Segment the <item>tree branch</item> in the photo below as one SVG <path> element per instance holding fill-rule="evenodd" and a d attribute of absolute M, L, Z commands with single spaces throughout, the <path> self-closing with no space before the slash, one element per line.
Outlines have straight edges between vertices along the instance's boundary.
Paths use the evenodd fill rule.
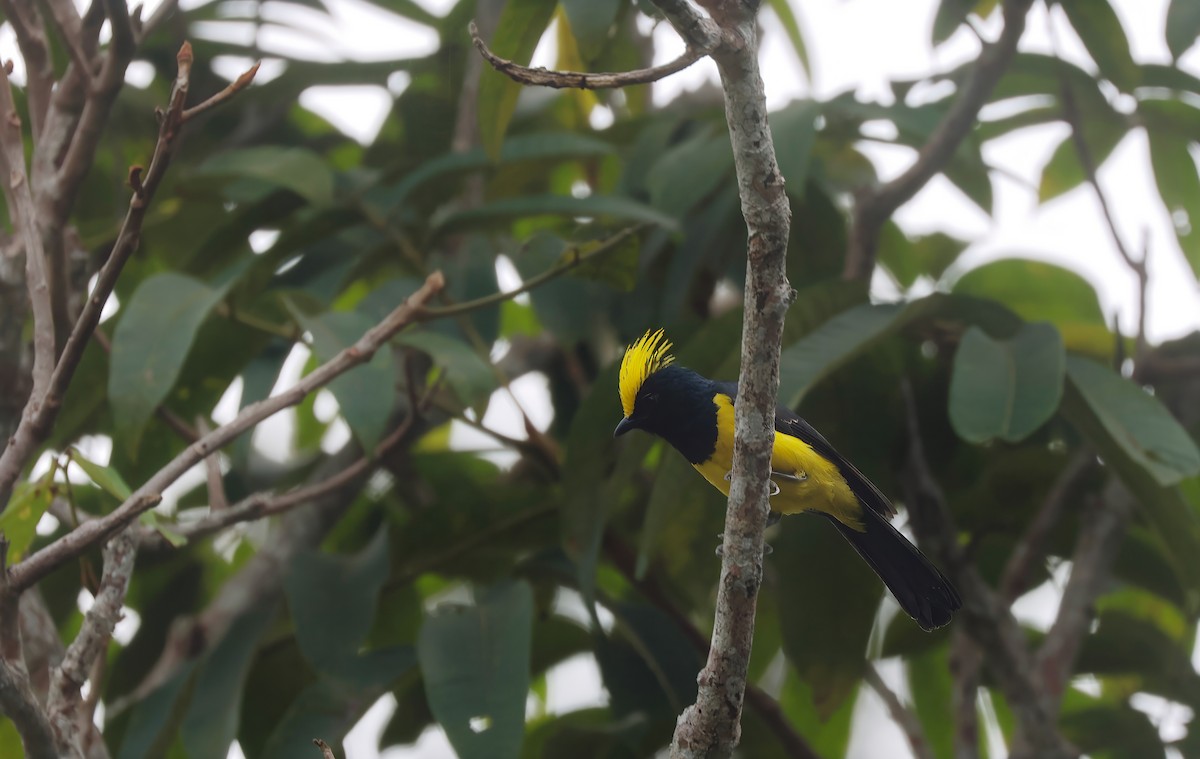
<path fill-rule="evenodd" d="M 933 759 L 934 755 L 921 723 L 914 712 L 909 709 L 887 685 L 872 662 L 867 662 L 864 674 L 864 680 L 873 689 L 883 702 L 892 718 L 905 734 L 915 759 Z"/>
<path fill-rule="evenodd" d="M 439 271 L 427 277 L 423 286 L 380 322 L 365 332 L 355 344 L 343 350 L 284 392 L 245 407 L 233 420 L 199 439 L 152 476 L 123 503 L 107 515 L 84 523 L 71 532 L 30 556 L 10 570 L 10 583 L 18 592 L 37 582 L 62 563 L 76 557 L 123 528 L 156 503 L 161 491 L 197 463 L 275 413 L 298 404 L 310 393 L 326 385 L 335 378 L 372 358 L 377 350 L 401 329 L 412 322 L 421 307 L 444 287 L 444 279 Z"/>
<path fill-rule="evenodd" d="M 634 587 L 648 600 L 673 620 L 692 646 L 702 655 L 707 656 L 710 650 L 709 641 L 684 612 L 680 610 L 652 576 L 638 578 L 635 569 L 636 560 L 632 550 L 616 536 L 606 532 L 602 540 L 605 553 L 630 584 Z M 747 682 L 745 699 L 774 733 L 789 757 L 793 759 L 819 759 L 818 755 L 799 733 L 795 730 L 775 699 L 753 683 Z"/>
<path fill-rule="evenodd" d="M 1081 519 L 1082 527 L 1072 558 L 1071 574 L 1063 593 L 1057 616 L 1037 653 L 1037 668 L 1046 711 L 1057 714 L 1066 685 L 1072 673 L 1081 643 L 1095 617 L 1095 601 L 1106 588 L 1112 576 L 1112 568 L 1135 509 L 1134 498 L 1114 474 L 1110 479 L 1098 503 L 1092 504 L 1086 519 Z"/>
<path fill-rule="evenodd" d="M 878 187 L 862 189 L 857 195 L 842 278 L 849 280 L 867 280 L 874 269 L 879 237 L 884 224 L 898 208 L 910 199 L 947 164 L 975 123 L 978 113 L 1013 58 L 1026 23 L 1026 16 L 1034 0 L 1003 0 L 1004 28 L 996 41 L 986 45 L 962 85 L 955 101 L 946 112 L 909 168 L 891 181 Z"/>
<path fill-rule="evenodd" d="M 19 595 L 10 588 L 7 569 L 8 542 L 0 532 L 0 711 L 12 721 L 20 736 L 28 759 L 56 759 L 58 755 L 51 726 L 31 686 L 22 651 L 19 623 Z"/>
<path fill-rule="evenodd" d="M 85 709 L 80 689 L 97 663 L 103 657 L 115 627 L 121 616 L 120 612 L 133 571 L 137 547 L 133 530 L 127 529 L 113 538 L 104 549 L 104 562 L 101 580 L 93 602 L 75 639 L 68 648 L 61 664 L 54 672 L 45 710 L 55 731 L 60 753 L 83 755 L 82 737 L 93 722 L 90 710 Z M 93 690 L 100 689 L 100 682 L 91 682 Z"/>
<path fill-rule="evenodd" d="M 752 643 L 757 595 L 762 581 L 763 534 L 768 508 L 768 482 L 774 439 L 774 417 L 779 381 L 779 361 L 784 317 L 795 295 L 787 280 L 785 263 L 791 215 L 767 120 L 765 92 L 758 65 L 756 3 L 705 4 L 720 27 L 720 44 L 711 53 L 720 73 L 742 209 L 748 232 L 747 270 L 738 400 L 735 409 L 735 441 L 731 485 L 723 542 L 724 548 L 712 642 L 706 666 L 699 675 L 697 701 L 679 717 L 671 749 L 672 758 L 729 756 L 740 738 L 740 722 Z M 703 20 L 686 2 L 655 0 L 690 46 L 705 50 L 711 43 L 711 21 Z"/>
<path fill-rule="evenodd" d="M 1084 449 L 1075 454 L 1056 479 L 1034 519 L 1026 529 L 1009 558 L 1000 581 L 999 592 L 1002 598 L 1010 603 L 1029 589 L 1030 581 L 1034 566 L 1045 559 L 1049 534 L 1060 521 L 1068 503 L 1082 477 L 1091 471 L 1095 463 L 1095 456 L 1090 450 Z"/>
<path fill-rule="evenodd" d="M 36 3 L 10 0 L 0 0 L 0 11 L 12 26 L 26 71 L 28 108 L 31 126 L 31 136 L 36 144 L 47 114 L 54 85 L 54 72 L 43 20 Z"/>
<path fill-rule="evenodd" d="M 130 175 L 135 189 L 125 218 L 107 261 L 97 276 L 96 282 L 66 342 L 45 388 L 32 394 L 20 424 L 0 457 L 0 513 L 8 503 L 15 482 L 53 425 L 70 382 L 99 321 L 104 306 L 112 292 L 125 263 L 139 246 L 142 225 L 150 203 L 169 165 L 182 126 L 193 57 L 190 44 L 184 42 L 177 57 L 179 67 L 169 106 L 161 121 L 159 135 L 149 169 L 143 172 L 135 166 Z"/>
<path fill-rule="evenodd" d="M 20 236 L 25 251 L 26 283 L 33 313 L 34 327 L 34 352 L 33 385 L 22 419 L 38 412 L 36 399 L 46 391 L 54 365 L 55 351 L 54 320 L 46 268 L 46 254 L 40 234 L 26 167 L 22 123 L 13 100 L 7 68 L 0 64 L 0 172 L 3 176 L 3 190 L 13 224 Z M 8 498 L 0 489 L 0 511 Z"/>
<path fill-rule="evenodd" d="M 678 59 L 664 65 L 624 72 L 610 73 L 599 73 L 560 71 L 528 67 L 500 57 L 490 50 L 480 36 L 475 23 L 470 22 L 469 30 L 473 43 L 483 58 L 497 71 L 517 82 L 525 85 L 549 87 L 559 89 L 568 88 L 590 90 L 615 88 L 652 83 L 685 69 L 708 54 L 708 50 L 689 47 Z"/>
<path fill-rule="evenodd" d="M 1079 755 L 1057 732 L 1056 720 L 1044 708 L 1037 686 L 1036 663 L 1030 651 L 1023 632 L 1007 605 L 966 560 L 958 543 L 958 531 L 950 508 L 925 456 L 916 403 L 909 384 L 906 380 L 902 385 L 907 417 L 909 456 L 901 476 L 906 505 L 921 546 L 940 559 L 959 588 L 964 602 L 962 616 L 969 633 L 988 654 L 987 661 L 1018 722 L 1018 731 L 1013 756 L 1047 759 L 1069 759 Z"/>

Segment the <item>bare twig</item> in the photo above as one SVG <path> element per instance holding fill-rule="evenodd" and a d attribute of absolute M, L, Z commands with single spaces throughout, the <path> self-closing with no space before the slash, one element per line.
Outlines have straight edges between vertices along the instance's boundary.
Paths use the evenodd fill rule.
<path fill-rule="evenodd" d="M 36 3 L 8 0 L 0 0 L 0 11 L 12 26 L 26 70 L 28 107 L 31 126 L 31 135 L 36 142 L 47 114 L 54 83 L 54 72 L 42 16 Z"/>
<path fill-rule="evenodd" d="M 46 392 L 54 365 L 55 353 L 54 321 L 46 267 L 46 255 L 39 229 L 26 166 L 21 120 L 16 110 L 7 71 L 0 65 L 0 173 L 4 194 L 12 220 L 25 249 L 26 281 L 34 317 L 34 351 L 33 388 L 23 414 L 22 425 L 27 417 L 38 412 L 37 398 Z M 0 490 L 0 511 L 8 498 Z"/>
<path fill-rule="evenodd" d="M 561 71 L 528 67 L 500 57 L 490 50 L 480 36 L 475 23 L 470 22 L 469 30 L 473 43 L 483 58 L 497 71 L 522 84 L 560 89 L 579 89 L 590 90 L 615 88 L 652 83 L 685 69 L 707 55 L 708 51 L 689 47 L 678 59 L 664 65 L 624 72 L 599 73 Z"/>
<path fill-rule="evenodd" d="M 142 22 L 140 29 L 136 30 L 139 42 L 147 37 L 151 34 L 162 24 L 165 19 L 176 11 L 179 4 L 179 0 L 164 0 L 155 10 L 150 17 Z"/>
<path fill-rule="evenodd" d="M 748 244 L 744 319 L 731 486 L 723 540 L 724 549 L 712 640 L 706 665 L 699 675 L 697 701 L 679 717 L 671 747 L 672 758 L 729 756 L 740 738 L 740 722 L 753 635 L 757 596 L 762 580 L 763 533 L 768 507 L 768 478 L 774 439 L 774 417 L 779 381 L 779 361 L 784 317 L 796 294 L 787 282 L 785 263 L 790 225 L 790 209 L 768 125 L 765 92 L 758 65 L 757 3 L 704 2 L 719 29 L 720 44 L 711 53 L 721 77 L 743 215 L 747 224 Z M 655 0 L 692 48 L 710 49 L 713 22 L 700 18 L 687 2 Z"/>
<path fill-rule="evenodd" d="M 183 112 L 181 121 L 184 123 L 230 99 L 238 93 L 248 87 L 253 81 L 261 65 L 261 61 L 257 61 L 245 72 L 219 92 L 197 105 L 187 109 Z"/>
<path fill-rule="evenodd" d="M 95 669 L 95 664 L 102 659 L 115 627 L 121 616 L 120 612 L 133 571 L 136 552 L 136 542 L 133 531 L 127 529 L 114 537 L 104 549 L 104 565 L 99 588 L 78 634 L 67 650 L 61 665 L 55 670 L 45 709 L 55 730 L 60 752 L 64 755 L 82 754 L 81 739 L 91 721 L 89 711 L 82 709 L 81 687 Z M 101 684 L 93 681 L 92 690 L 98 690 Z"/>
<path fill-rule="evenodd" d="M 876 693 L 884 703 L 891 717 L 904 732 L 915 759 L 933 759 L 934 753 L 924 733 L 924 728 L 915 713 L 905 705 L 887 685 L 872 662 L 867 662 L 864 672 L 864 680 Z"/>
<path fill-rule="evenodd" d="M 71 380 L 98 323 L 103 308 L 116 283 L 125 263 L 137 248 L 141 234 L 141 227 L 151 201 L 166 171 L 179 136 L 193 58 L 190 44 L 185 42 L 177 57 L 179 67 L 169 106 L 164 115 L 151 163 L 141 179 L 141 192 L 133 194 L 126 216 L 108 259 L 97 276 L 96 283 L 65 344 L 45 390 L 31 397 L 27 411 L 0 459 L 0 512 L 9 501 L 14 483 L 53 424 Z"/>
<path fill-rule="evenodd" d="M 905 171 L 893 180 L 875 188 L 864 188 L 857 195 L 843 273 L 844 278 L 850 280 L 864 280 L 869 278 L 874 268 L 879 236 L 884 224 L 898 208 L 910 199 L 947 164 L 975 123 L 978 113 L 1013 58 L 1026 23 L 1026 15 L 1034 0 L 1003 0 L 1004 28 L 995 42 L 985 45 L 974 66 L 961 86 L 954 103 L 950 106 L 921 149 L 915 162 Z"/>
<path fill-rule="evenodd" d="M 43 709 L 31 687 L 22 649 L 19 622 L 19 597 L 9 582 L 7 558 L 10 544 L 0 532 L 0 711 L 12 721 L 22 739 L 28 759 L 54 759 L 58 756 L 53 731 Z"/>
<path fill-rule="evenodd" d="M 637 589 L 644 597 L 671 618 L 693 647 L 701 654 L 707 656 L 710 650 L 709 641 L 695 625 L 686 613 L 678 608 L 669 594 L 663 590 L 653 576 L 638 577 L 635 568 L 636 560 L 632 549 L 611 533 L 605 533 L 603 540 L 605 554 L 633 587 Z M 818 759 L 818 755 L 799 733 L 794 728 L 775 699 L 753 683 L 747 682 L 745 698 L 752 708 L 774 733 L 787 755 L 793 759 Z"/>
<path fill-rule="evenodd" d="M 519 287 L 503 292 L 499 292 L 473 300 L 442 307 L 423 307 L 414 318 L 419 321 L 428 321 L 440 318 L 459 316 L 510 300 L 519 295 L 534 289 L 589 261 L 607 253 L 618 247 L 628 239 L 644 230 L 647 225 L 637 225 L 621 230 L 588 250 L 582 251 L 582 245 L 576 245 L 566 251 L 561 262 L 541 273 L 524 281 Z"/>
<path fill-rule="evenodd" d="M 82 21 L 73 3 L 68 0 L 47 0 L 46 5 L 50 11 L 50 16 L 56 28 L 59 37 L 67 48 L 73 64 L 83 73 L 90 75 L 95 70 L 95 63 L 94 58 L 84 51 Z"/>
<path fill-rule="evenodd" d="M 949 655 L 949 669 L 955 684 L 952 697 L 955 721 L 953 759 L 978 759 L 980 738 L 978 714 L 976 702 L 981 681 L 982 656 L 979 648 L 963 628 L 953 628 Z"/>
<path fill-rule="evenodd" d="M 414 321 L 416 313 L 431 298 L 444 287 L 444 279 L 439 271 L 427 277 L 423 286 L 381 321 L 370 329 L 353 345 L 343 350 L 284 392 L 246 407 L 231 421 L 192 444 L 151 477 L 113 512 L 84 524 L 25 559 L 11 570 L 10 582 L 19 591 L 38 581 L 60 564 L 81 554 L 91 546 L 120 530 L 153 505 L 150 500 L 190 468 L 273 414 L 300 403 L 309 393 L 326 385 L 335 378 L 372 358 L 377 350 L 401 329 Z"/>
<path fill-rule="evenodd" d="M 1036 663 L 1021 629 L 1007 605 L 964 558 L 953 516 L 945 497 L 925 458 L 916 404 L 910 384 L 906 381 L 901 384 L 907 415 L 909 457 L 901 476 L 906 505 L 921 547 L 940 559 L 950 572 L 963 597 L 963 618 L 971 635 L 988 654 L 987 662 L 1018 721 L 1018 729 L 1013 756 L 1067 759 L 1079 755 L 1059 734 L 1054 719 L 1044 707 L 1037 686 Z"/>
<path fill-rule="evenodd" d="M 314 738 L 313 742 L 322 753 L 323 759 L 336 759 L 335 755 L 331 747 L 323 740 L 319 738 Z"/>
<path fill-rule="evenodd" d="M 1135 356 L 1135 363 L 1139 363 L 1147 348 L 1146 329 L 1147 292 L 1149 274 L 1147 264 L 1148 244 L 1140 257 L 1136 258 L 1118 230 L 1109 202 L 1098 181 L 1096 163 L 1084 135 L 1082 118 L 1070 83 L 1064 75 L 1060 82 L 1060 97 L 1064 119 L 1071 128 L 1071 140 L 1088 185 L 1093 189 L 1111 238 L 1121 258 L 1137 279 L 1137 326 Z"/>
<path fill-rule="evenodd" d="M 424 409 L 427 402 L 423 401 L 420 407 L 411 411 L 395 429 L 377 445 L 373 453 L 365 454 L 338 472 L 313 483 L 278 494 L 262 492 L 251 495 L 222 510 L 213 509 L 207 517 L 196 521 L 172 526 L 172 532 L 190 542 L 212 535 L 231 525 L 282 514 L 302 504 L 317 501 L 345 487 L 369 472 L 406 436 L 418 414 Z M 166 543 L 165 538 L 155 534 L 154 539 Z"/>
<path fill-rule="evenodd" d="M 1041 680 L 1041 690 L 1046 710 L 1056 715 L 1066 686 L 1072 672 L 1080 646 L 1095 616 L 1095 600 L 1105 590 L 1112 575 L 1112 567 L 1135 509 L 1133 497 L 1116 476 L 1111 476 L 1098 503 L 1094 503 L 1082 525 L 1072 560 L 1070 577 L 1065 587 L 1057 616 L 1037 653 L 1037 672 Z"/>
<path fill-rule="evenodd" d="M 1096 458 L 1089 450 L 1085 449 L 1076 453 L 1064 468 L 1052 486 L 1036 516 L 1026 529 L 1009 558 L 1000 582 L 999 591 L 1002 598 L 1010 603 L 1029 589 L 1030 579 L 1035 565 L 1045 559 L 1049 534 L 1059 522 L 1081 478 L 1091 470 Z"/>
<path fill-rule="evenodd" d="M 686 0 L 654 0 L 654 3 L 663 14 L 671 25 L 685 40 L 690 49 L 713 50 L 721 37 L 721 30 L 714 21 L 701 13 Z"/>
<path fill-rule="evenodd" d="M 219 454 L 214 453 L 205 458 L 206 482 L 209 498 L 209 507 L 212 512 L 221 512 L 229 509 L 229 503 L 225 492 Z M 205 419 L 203 415 L 196 415 L 196 429 L 200 436 L 210 434 L 212 429 Z"/>

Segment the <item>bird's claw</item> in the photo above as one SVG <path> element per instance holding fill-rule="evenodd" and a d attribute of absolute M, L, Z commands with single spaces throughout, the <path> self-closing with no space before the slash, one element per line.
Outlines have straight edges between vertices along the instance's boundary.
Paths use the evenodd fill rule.
<path fill-rule="evenodd" d="M 780 485 L 772 478 L 776 477 L 781 477 L 798 482 L 804 482 L 807 478 L 807 474 L 803 473 L 801 477 L 775 472 L 771 472 L 772 479 L 768 480 L 770 489 L 768 496 L 769 498 L 778 495 L 781 491 Z M 731 470 L 724 475 L 724 480 L 731 483 L 733 474 Z"/>

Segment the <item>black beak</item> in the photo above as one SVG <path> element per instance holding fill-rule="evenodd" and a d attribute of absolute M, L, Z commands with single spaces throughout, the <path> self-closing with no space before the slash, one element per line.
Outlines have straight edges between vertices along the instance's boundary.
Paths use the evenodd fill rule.
<path fill-rule="evenodd" d="M 614 430 L 613 437 L 618 437 L 632 430 L 637 428 L 637 424 L 629 417 L 624 417 Z"/>

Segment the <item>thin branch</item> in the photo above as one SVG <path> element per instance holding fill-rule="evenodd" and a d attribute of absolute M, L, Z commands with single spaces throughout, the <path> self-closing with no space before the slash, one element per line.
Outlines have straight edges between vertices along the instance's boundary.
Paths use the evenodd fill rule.
<path fill-rule="evenodd" d="M 606 532 L 602 539 L 605 553 L 630 584 L 634 587 L 649 601 L 671 618 L 692 646 L 702 655 L 707 656 L 709 652 L 709 641 L 685 613 L 676 606 L 670 595 L 663 590 L 653 576 L 638 578 L 635 569 L 636 560 L 631 548 L 614 535 Z M 745 698 L 751 707 L 775 734 L 780 744 L 791 759 L 819 759 L 815 751 L 795 729 L 775 699 L 756 685 L 747 682 Z"/>
<path fill-rule="evenodd" d="M 977 704 L 978 692 L 981 682 L 982 655 L 978 647 L 962 627 L 953 628 L 949 656 L 949 669 L 955 684 L 952 697 L 955 723 L 953 759 L 978 759 L 980 736 Z"/>
<path fill-rule="evenodd" d="M 629 238 L 637 234 L 647 227 L 643 223 L 621 230 L 585 252 L 580 251 L 586 245 L 575 245 L 564 252 L 562 262 L 523 282 L 521 286 L 505 292 L 499 292 L 473 300 L 442 307 L 423 307 L 416 317 L 417 321 L 428 321 L 440 318 L 464 315 L 506 301 L 536 288 L 589 261 L 605 254 L 618 247 Z"/>
<path fill-rule="evenodd" d="M 0 169 L 0 179 L 12 222 L 24 246 L 26 265 L 26 282 L 32 307 L 34 324 L 34 349 L 33 386 L 24 411 L 21 424 L 38 411 L 37 399 L 46 392 L 55 360 L 54 320 L 46 268 L 46 255 L 39 229 L 26 166 L 21 120 L 12 97 L 11 85 L 6 67 L 0 65 Z M 0 511 L 7 500 L 7 496 L 0 498 Z"/>
<path fill-rule="evenodd" d="M 355 344 L 343 350 L 284 392 L 246 407 L 231 421 L 199 439 L 152 476 L 119 507 L 105 516 L 85 523 L 27 558 L 12 569 L 10 581 L 18 591 L 37 582 L 62 563 L 80 555 L 90 547 L 123 528 L 152 506 L 148 501 L 197 463 L 280 410 L 299 404 L 306 396 L 352 368 L 370 360 L 379 349 L 401 329 L 413 322 L 420 308 L 445 286 L 444 278 L 439 271 L 426 278 L 425 284 L 380 322 L 365 332 Z"/>
<path fill-rule="evenodd" d="M 689 48 L 700 50 L 713 50 L 721 38 L 721 30 L 714 21 L 701 13 L 686 0 L 653 0 L 654 4 L 663 14 L 671 25 L 686 42 Z"/>
<path fill-rule="evenodd" d="M 902 386 L 907 418 L 909 456 L 901 475 L 906 505 L 921 547 L 940 559 L 959 588 L 964 602 L 962 616 L 971 635 L 988 655 L 987 661 L 1018 722 L 1017 744 L 1024 750 L 1026 746 L 1041 759 L 1066 759 L 1079 755 L 1058 733 L 1055 720 L 1044 707 L 1037 684 L 1035 659 L 1030 651 L 1023 632 L 1007 605 L 964 558 L 952 512 L 925 456 L 917 406 L 909 383 L 905 381 Z M 1014 757 L 1026 755 L 1014 749 Z"/>
<path fill-rule="evenodd" d="M 867 662 L 864 672 L 864 680 L 882 700 L 892 718 L 905 734 L 915 759 L 934 759 L 934 754 L 931 746 L 925 735 L 923 726 L 915 713 L 905 705 L 887 685 L 872 662 Z"/>
<path fill-rule="evenodd" d="M 121 611 L 134 567 L 136 552 L 136 541 L 132 530 L 127 529 L 113 538 L 104 548 L 104 563 L 101 580 L 93 602 L 75 639 L 68 648 L 61 664 L 55 669 L 46 707 L 63 755 L 82 754 L 81 738 L 91 720 L 81 695 L 81 687 L 95 669 L 95 664 L 103 658 L 114 629 L 121 617 Z M 93 691 L 100 687 L 99 682 L 92 682 Z"/>
<path fill-rule="evenodd" d="M 9 583 L 7 558 L 10 544 L 0 532 L 0 711 L 12 721 L 20 736 L 28 759 L 55 759 L 59 756 L 55 743 L 53 730 L 39 701 L 31 686 L 22 649 L 19 622 L 19 597 Z"/>
<path fill-rule="evenodd" d="M 879 237 L 884 224 L 898 208 L 914 196 L 948 163 L 974 125 L 980 110 L 1012 60 L 1025 27 L 1027 14 L 1034 0 L 1005 0 L 1003 4 L 1004 27 L 996 41 L 985 46 L 959 90 L 957 96 L 920 150 L 917 159 L 908 169 L 888 183 L 872 188 L 864 188 L 857 195 L 842 278 L 849 280 L 867 280 L 874 269 Z"/>
<path fill-rule="evenodd" d="M 31 128 L 31 135 L 36 142 L 46 118 L 54 85 L 54 72 L 43 20 L 36 3 L 25 0 L 0 0 L 0 11 L 12 26 L 25 67 L 27 84 L 26 89 Z"/>
<path fill-rule="evenodd" d="M 140 29 L 136 30 L 139 43 L 154 32 L 163 22 L 166 18 L 177 10 L 179 4 L 179 0 L 163 0 L 150 17 L 143 22 Z"/>
<path fill-rule="evenodd" d="M 1037 653 L 1037 672 L 1041 680 L 1041 689 L 1046 709 L 1056 715 L 1066 686 L 1071 675 L 1082 641 L 1095 617 L 1095 600 L 1107 588 L 1112 576 L 1112 568 L 1136 508 L 1133 497 L 1116 476 L 1112 475 L 1098 503 L 1093 504 L 1082 524 L 1081 532 L 1071 559 L 1071 574 L 1063 593 L 1057 616 Z"/>
<path fill-rule="evenodd" d="M 338 472 L 313 483 L 278 494 L 263 492 L 255 493 L 224 509 L 212 509 L 210 514 L 198 521 L 172 525 L 172 533 L 192 542 L 214 534 L 235 524 L 282 514 L 304 503 L 313 502 L 341 489 L 373 470 L 380 460 L 402 441 L 410 429 L 419 411 L 414 410 L 385 438 L 377 445 L 373 453 L 364 455 Z M 160 542 L 159 548 L 168 542 L 160 535 L 155 534 L 152 539 Z"/>
<path fill-rule="evenodd" d="M 319 738 L 314 738 L 313 742 L 322 753 L 323 759 L 336 759 L 335 755 L 331 747 L 323 740 Z"/>
<path fill-rule="evenodd" d="M 1143 356 L 1147 348 L 1146 326 L 1147 293 L 1149 276 L 1147 264 L 1148 244 L 1140 258 L 1135 257 L 1118 230 L 1109 202 L 1098 181 L 1096 163 L 1085 138 L 1082 117 L 1070 83 L 1064 75 L 1060 82 L 1060 97 L 1064 119 L 1070 127 L 1073 146 L 1087 182 L 1094 192 L 1113 243 L 1124 263 L 1136 277 L 1138 285 L 1137 296 L 1138 323 L 1136 338 L 1135 363 Z"/>
<path fill-rule="evenodd" d="M 1035 565 L 1043 561 L 1046 556 L 1048 539 L 1051 532 L 1059 523 L 1080 479 L 1092 470 L 1096 460 L 1094 454 L 1087 448 L 1076 453 L 1057 477 L 1036 516 L 1026 529 L 1010 556 L 1000 581 L 999 590 L 1002 599 L 1011 603 L 1029 588 Z"/>
<path fill-rule="evenodd" d="M 209 509 L 214 512 L 221 512 L 229 509 L 229 503 L 226 495 L 220 463 L 220 456 L 216 452 L 205 458 L 204 462 L 206 473 L 206 483 L 209 499 Z M 202 414 L 196 416 L 196 429 L 200 436 L 210 434 L 212 429 Z"/>
<path fill-rule="evenodd" d="M 549 70 L 541 67 L 531 68 L 501 57 L 490 50 L 480 36 L 475 23 L 470 22 L 469 30 L 473 43 L 483 58 L 498 72 L 521 84 L 561 89 L 578 89 L 589 90 L 618 88 L 655 82 L 685 69 L 708 54 L 707 50 L 689 47 L 678 59 L 663 65 L 624 72 L 596 73 Z"/>
<path fill-rule="evenodd" d="M 197 105 L 185 110 L 182 116 L 182 122 L 185 123 L 207 111 L 227 101 L 246 88 L 252 83 L 261 65 L 261 61 L 256 61 L 250 68 L 219 92 Z"/>
<path fill-rule="evenodd" d="M 89 75 L 95 70 L 95 60 L 85 52 L 83 45 L 83 31 L 82 20 L 73 2 L 69 0 L 47 0 L 46 4 L 50 11 L 50 16 L 56 28 L 59 37 L 67 48 L 73 64 L 82 72 Z"/>
<path fill-rule="evenodd" d="M 99 321 L 103 309 L 126 262 L 137 248 L 141 238 L 141 227 L 149 206 L 169 164 L 180 133 L 193 58 L 190 44 L 185 42 L 177 55 L 178 71 L 169 106 L 162 118 L 159 135 L 149 169 L 140 174 L 127 213 L 107 261 L 97 276 L 95 284 L 64 346 L 44 392 L 31 396 L 27 412 L 0 458 L 0 512 L 8 504 L 15 481 L 53 425 L 70 382 Z"/>
<path fill-rule="evenodd" d="M 758 65 L 757 2 L 704 2 L 713 20 L 703 20 L 685 0 L 655 0 L 657 4 L 692 48 L 709 49 L 713 26 L 721 43 L 710 53 L 720 73 L 743 216 L 747 225 L 748 243 L 738 401 L 736 405 L 732 477 L 723 538 L 724 547 L 712 638 L 707 662 L 698 679 L 697 701 L 678 718 L 670 752 L 673 759 L 730 755 L 740 739 L 741 717 L 753 637 L 757 596 L 762 580 L 763 536 L 768 509 L 768 491 L 784 317 L 795 296 L 785 273 L 791 214 L 768 123 L 765 91 Z"/>

